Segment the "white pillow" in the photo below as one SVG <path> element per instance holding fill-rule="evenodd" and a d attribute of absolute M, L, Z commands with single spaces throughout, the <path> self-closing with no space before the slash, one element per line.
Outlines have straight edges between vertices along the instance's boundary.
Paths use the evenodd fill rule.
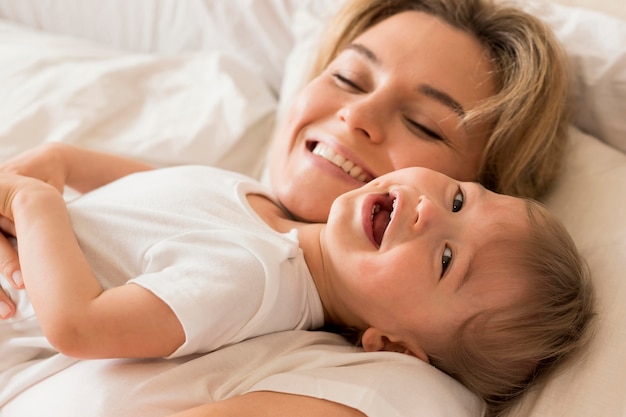
<path fill-rule="evenodd" d="M 275 102 L 272 95 L 280 79 L 273 70 L 288 52 L 279 52 L 268 61 L 255 55 L 244 54 L 232 59 L 225 50 L 194 56 L 152 56 L 107 49 L 90 43 L 22 31 L 0 23 L 0 112 L 0 160 L 42 140 L 65 140 L 134 155 L 159 164 L 194 162 L 238 165 L 244 171 L 258 163 L 270 131 Z M 622 213 L 626 203 L 626 155 L 580 132 L 574 132 L 564 174 L 546 201 L 566 224 L 592 268 L 600 301 L 598 334 L 587 358 L 554 379 L 532 399 L 525 401 L 523 416 L 566 415 L 573 417 L 595 415 L 618 416 L 624 412 L 623 388 L 626 384 L 626 362 L 622 359 L 626 341 L 626 282 L 621 278 L 626 267 L 626 216 Z M 581 105 L 576 123 L 584 130 L 626 152 L 624 76 L 624 22 L 613 17 L 560 6 L 527 5 L 554 27 L 577 70 L 577 96 Z M 144 40 L 162 39 L 150 45 L 169 45 L 171 53 L 187 46 L 182 23 L 170 26 L 179 29 L 182 37 L 166 40 L 174 31 L 160 37 L 155 29 L 167 26 L 166 21 L 199 22 L 201 0 L 191 0 L 160 9 L 150 0 L 100 2 L 100 9 L 90 8 L 96 3 L 73 0 L 54 2 L 0 0 L 0 14 L 10 9 L 29 17 L 32 25 L 54 21 L 59 30 L 79 23 L 88 28 L 92 10 L 120 10 L 119 22 L 113 25 L 110 11 L 102 30 L 111 27 L 110 36 L 131 39 L 130 33 L 143 33 Z M 296 46 L 289 58 L 283 91 L 288 98 L 301 77 L 302 60 L 310 56 L 312 36 L 326 18 L 329 7 L 306 9 L 316 1 L 284 0 L 294 7 L 285 15 L 277 12 L 278 20 L 267 40 L 293 32 Z M 209 45 L 215 34 L 209 26 L 200 37 Z M 146 20 L 137 21 L 135 12 L 162 25 L 145 25 Z M 254 14 L 249 14 L 250 34 L 267 26 L 253 26 Z M 273 42 L 263 41 L 259 51 L 265 51 Z M 131 121 L 126 112 L 133 112 L 140 117 Z M 221 104 L 224 100 L 234 96 L 240 99 Z M 228 158 L 242 151 L 244 157 Z M 228 26 L 231 17 L 219 22 Z M 132 93 L 139 85 L 141 94 Z M 258 13 L 261 22 L 268 17 Z"/>
<path fill-rule="evenodd" d="M 624 391 L 626 384 L 626 362 L 623 357 L 626 346 L 626 281 L 623 276 L 626 269 L 626 165 L 626 155 L 591 137 L 573 129 L 563 172 L 545 201 L 548 206 L 564 223 L 590 267 L 598 301 L 597 331 L 590 349 L 581 361 L 570 367 L 548 383 L 546 387 L 538 392 L 535 399 L 526 401 L 524 411 L 516 415 L 527 417 L 554 416 L 582 417 L 597 416 L 623 416 L 625 408 Z"/>
<path fill-rule="evenodd" d="M 205 355 L 192 355 L 180 358 L 147 360 L 84 360 L 46 378 L 17 396 L 2 409 L 2 417 L 58 417 L 77 416 L 100 417 L 135 417 L 139 416 L 162 417 L 208 402 L 217 401 L 252 391 L 278 391 L 338 401 L 359 410 L 371 417 L 404 417 L 419 414 L 430 417 L 478 417 L 483 407 L 481 401 L 456 381 L 427 364 L 409 355 L 387 352 L 364 353 L 337 335 L 323 332 L 289 331 L 266 335 L 244 341 Z M 63 359 L 58 355 L 39 364 L 52 366 Z"/>
<path fill-rule="evenodd" d="M 261 75 L 236 58 L 219 51 L 172 56 L 131 53 L 106 48 L 91 42 L 27 30 L 11 24 L 0 22 L 0 112 L 0 161 L 44 141 L 60 141 L 132 156 L 157 165 L 196 164 L 215 165 L 257 176 L 261 166 L 259 155 L 264 155 L 273 125 L 276 100 Z"/>
<path fill-rule="evenodd" d="M 204 50 L 226 52 L 237 56 L 261 74 L 275 94 L 280 84 L 285 56 L 293 45 L 290 27 L 292 16 L 303 2 L 299 0 L 187 0 L 183 1 L 125 0 L 92 1 L 78 0 L 60 0 L 44 2 L 37 0 L 0 0 L 0 17 L 37 29 L 91 40 L 116 48 L 139 52 L 153 52 L 165 54 Z"/>
<path fill-rule="evenodd" d="M 574 71 L 574 98 L 577 111 L 575 122 L 580 129 L 626 152 L 626 7 L 622 1 L 623 12 L 620 18 L 583 8 L 574 8 L 543 1 L 529 1 L 525 0 L 518 5 L 546 21 L 553 29 L 557 37 L 564 46 Z"/>
<path fill-rule="evenodd" d="M 40 29 L 95 40 L 119 48 L 145 52 L 174 53 L 199 50 L 221 51 L 233 54 L 262 75 L 272 92 L 277 93 L 286 72 L 288 85 L 293 86 L 293 79 L 312 50 L 302 46 L 341 2 L 334 0 L 188 0 L 181 2 L 156 2 L 152 0 L 108 0 L 104 3 L 79 0 L 59 0 L 52 2 L 42 2 L 38 0 L 0 0 L 0 16 Z M 612 16 L 587 9 L 568 7 L 546 0 L 517 0 L 517 4 L 548 22 L 564 45 L 576 73 L 575 97 L 578 108 L 576 124 L 583 130 L 626 152 L 626 61 L 626 8 L 621 0 L 554 0 L 566 4 L 581 4 L 601 10 L 622 10 L 619 14 Z M 283 66 L 289 54 L 289 64 Z M 295 44 L 297 48 L 290 54 Z"/>

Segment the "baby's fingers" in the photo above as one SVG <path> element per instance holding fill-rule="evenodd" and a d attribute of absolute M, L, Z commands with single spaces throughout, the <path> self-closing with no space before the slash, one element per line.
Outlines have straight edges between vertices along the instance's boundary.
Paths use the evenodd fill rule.
<path fill-rule="evenodd" d="M 3 276 L 0 279 L 7 279 L 14 288 L 23 288 L 23 283 L 20 270 L 19 261 L 17 253 L 10 242 L 4 234 L 0 233 L 0 272 Z M 14 304 L 8 295 L 0 288 L 0 319 L 6 319 L 12 317 L 15 313 L 16 309 Z"/>
<path fill-rule="evenodd" d="M 14 316 L 16 310 L 15 306 L 11 300 L 5 292 L 0 288 L 0 320 L 8 319 Z"/>
<path fill-rule="evenodd" d="M 12 286 L 19 289 L 23 287 L 23 282 L 19 262 L 18 254 L 14 247 L 7 236 L 0 232 L 0 274 L 10 282 Z"/>

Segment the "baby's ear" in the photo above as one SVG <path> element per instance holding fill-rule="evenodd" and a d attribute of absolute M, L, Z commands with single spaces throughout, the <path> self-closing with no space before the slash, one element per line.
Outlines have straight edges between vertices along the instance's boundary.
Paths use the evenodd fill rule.
<path fill-rule="evenodd" d="M 375 328 L 371 327 L 364 331 L 361 340 L 363 348 L 366 352 L 372 352 L 383 351 L 396 352 L 410 355 L 418 358 L 427 363 L 430 363 L 428 356 L 421 347 L 417 345 L 411 346 L 401 340 L 397 340 L 389 337 L 387 335 Z"/>

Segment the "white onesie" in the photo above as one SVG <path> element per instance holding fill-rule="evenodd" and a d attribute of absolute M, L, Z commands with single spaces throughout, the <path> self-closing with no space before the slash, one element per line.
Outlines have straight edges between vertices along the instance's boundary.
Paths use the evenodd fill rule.
<path fill-rule="evenodd" d="M 279 233 L 268 227 L 247 203 L 246 195 L 253 193 L 273 198 L 265 186 L 243 175 L 205 166 L 184 166 L 151 171 L 130 175 L 79 197 L 67 204 L 77 239 L 104 289 L 131 283 L 140 285 L 151 291 L 171 307 L 185 330 L 186 342 L 170 356 L 174 357 L 199 352 L 206 352 L 256 336 L 282 330 L 319 328 L 323 325 L 323 309 L 314 283 L 305 262 L 295 230 L 287 234 Z M 52 349 L 43 338 L 24 291 L 13 291 L 4 284 L 18 304 L 18 315 L 13 319 L 0 321 L 0 364 L 2 370 L 29 359 L 42 356 L 41 348 Z"/>

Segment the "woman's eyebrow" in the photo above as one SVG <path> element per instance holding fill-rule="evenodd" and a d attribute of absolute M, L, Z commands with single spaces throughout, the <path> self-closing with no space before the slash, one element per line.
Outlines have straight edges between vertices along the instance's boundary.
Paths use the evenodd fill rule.
<path fill-rule="evenodd" d="M 377 66 L 379 66 L 381 63 L 378 57 L 370 49 L 363 45 L 358 43 L 351 43 L 345 48 L 348 50 L 352 50 L 358 53 L 364 57 L 369 61 Z"/>
<path fill-rule="evenodd" d="M 461 117 L 465 116 L 465 111 L 458 101 L 454 99 L 448 94 L 442 91 L 435 88 L 428 84 L 420 84 L 417 89 L 417 91 L 438 101 L 442 104 L 450 108 Z"/>
<path fill-rule="evenodd" d="M 447 93 L 428 84 L 420 84 L 415 90 L 439 102 L 445 106 L 450 108 L 461 117 L 465 116 L 465 111 L 458 101 L 453 98 Z M 356 43 L 351 43 L 345 49 L 354 51 L 369 61 L 376 66 L 381 66 L 381 61 L 373 51 L 362 44 Z"/>

